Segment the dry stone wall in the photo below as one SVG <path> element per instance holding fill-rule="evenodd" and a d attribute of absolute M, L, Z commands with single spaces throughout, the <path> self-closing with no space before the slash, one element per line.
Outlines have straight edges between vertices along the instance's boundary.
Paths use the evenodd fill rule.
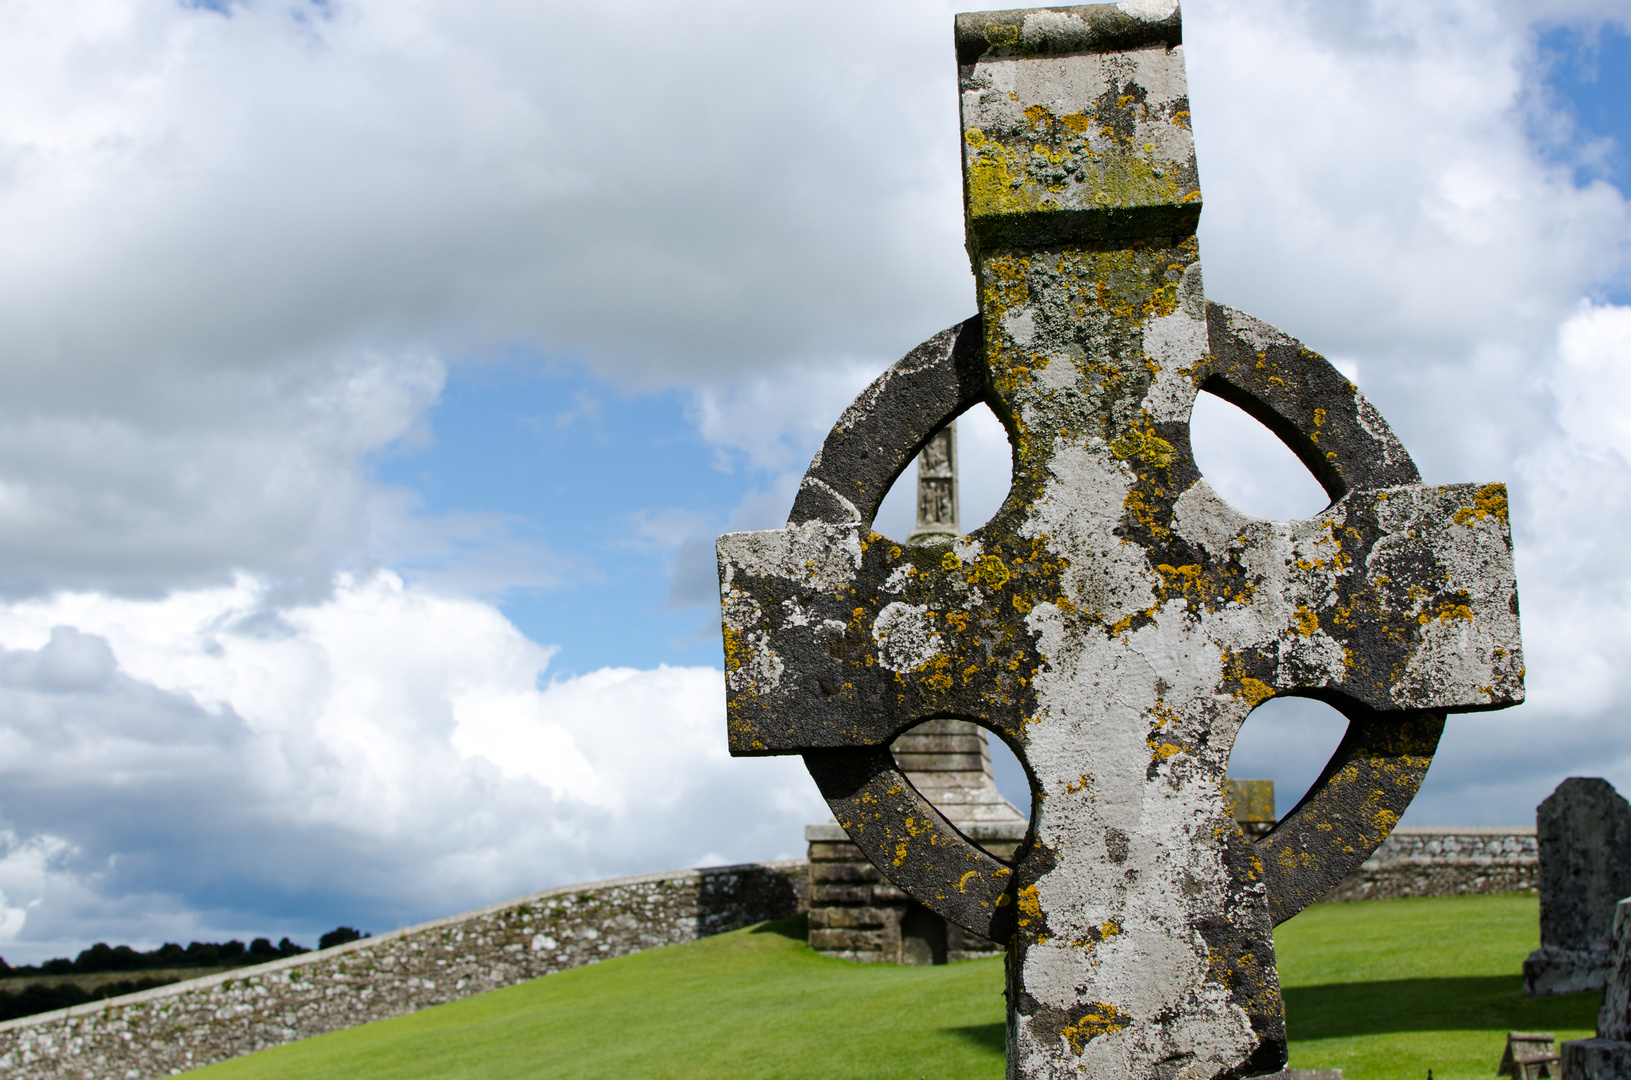
<path fill-rule="evenodd" d="M 408 1013 L 537 977 L 657 946 L 688 941 L 805 910 L 808 868 L 802 860 L 646 875 L 551 890 L 451 918 L 251 968 L 0 1024 L 0 1078 L 7 1080 L 139 1080 L 170 1075 L 308 1037 Z"/>
<path fill-rule="evenodd" d="M 167 1076 L 285 1043 L 390 1017 L 654 946 L 683 942 L 808 910 L 810 872 L 805 859 L 640 876 L 550 890 L 470 913 L 255 967 L 0 1024 L 0 1080 L 139 1080 Z M 1332 900 L 1536 890 L 1538 854 L 1534 829 L 1399 829 L 1327 898 Z"/>
<path fill-rule="evenodd" d="M 1535 828 L 1441 828 L 1402 827 L 1395 830 L 1362 866 L 1348 875 L 1326 899 L 1333 901 L 1509 892 L 1536 892 L 1539 878 L 1538 848 Z"/>

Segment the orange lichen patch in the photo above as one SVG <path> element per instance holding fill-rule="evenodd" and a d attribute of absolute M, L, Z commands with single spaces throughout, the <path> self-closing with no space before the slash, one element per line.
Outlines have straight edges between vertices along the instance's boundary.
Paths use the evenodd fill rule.
<path fill-rule="evenodd" d="M 955 553 L 948 551 L 942 555 L 940 562 L 942 569 L 948 571 L 956 571 L 961 565 L 961 561 Z"/>
<path fill-rule="evenodd" d="M 1174 566 L 1167 564 L 1158 564 L 1156 568 L 1162 579 L 1161 594 L 1165 596 L 1176 594 L 1204 604 L 1222 590 L 1205 581 L 1201 566 L 1197 564 Z"/>
<path fill-rule="evenodd" d="M 1106 939 L 1121 933 L 1121 926 L 1114 920 L 1110 920 L 1099 926 L 1089 928 L 1083 937 L 1071 942 L 1072 946 L 1080 948 L 1089 948 Z"/>
<path fill-rule="evenodd" d="M 1066 785 L 1065 790 L 1067 794 L 1073 794 L 1086 789 L 1093 780 L 1092 773 L 1084 773 L 1078 780 L 1069 782 Z"/>
<path fill-rule="evenodd" d="M 1483 486 L 1476 494 L 1472 507 L 1465 507 L 1456 511 L 1452 518 L 1458 524 L 1465 524 L 1492 516 L 1502 523 L 1506 523 L 1508 519 L 1508 500 L 1505 484 L 1496 483 Z"/>
<path fill-rule="evenodd" d="M 1273 696 L 1276 692 L 1273 687 L 1255 678 L 1245 677 L 1240 680 L 1240 688 L 1234 696 L 1245 700 L 1254 708 L 1263 701 Z"/>
<path fill-rule="evenodd" d="M 1152 748 L 1152 764 L 1158 764 L 1181 752 L 1182 747 L 1169 743 L 1158 743 L 1154 740 L 1149 740 L 1149 744 Z"/>
<path fill-rule="evenodd" d="M 725 661 L 727 669 L 733 671 L 739 669 L 742 663 L 743 641 L 743 632 L 724 626 L 723 631 Z"/>
<path fill-rule="evenodd" d="M 1447 623 L 1453 620 L 1462 620 L 1471 621 L 1475 618 L 1472 610 L 1466 603 L 1459 603 L 1452 601 L 1441 602 L 1436 613 L 1430 610 L 1422 612 L 1417 618 L 1419 624 L 1426 625 L 1434 621 Z"/>
<path fill-rule="evenodd" d="M 1136 457 L 1155 467 L 1163 468 L 1172 464 L 1176 453 L 1172 444 L 1154 434 L 1153 430 L 1139 431 L 1135 429 L 1124 434 L 1110 443 L 1110 449 L 1113 455 L 1123 460 Z"/>
<path fill-rule="evenodd" d="M 1032 609 L 1033 605 L 1026 601 L 1016 594 L 1012 598 L 1012 605 L 1016 611 L 1022 614 L 1028 614 Z"/>
<path fill-rule="evenodd" d="M 971 870 L 962 875 L 957 886 L 959 893 L 966 893 L 966 886 L 971 879 L 977 879 L 979 876 L 979 872 L 975 870 Z"/>
<path fill-rule="evenodd" d="M 923 681 L 936 691 L 943 692 L 949 691 L 954 683 L 950 670 L 950 659 L 942 653 L 937 655 L 920 669 L 928 671 Z"/>
<path fill-rule="evenodd" d="M 1096 1002 L 1080 1020 L 1064 1028 L 1061 1032 L 1076 1055 L 1080 1056 L 1084 1051 L 1087 1043 L 1096 1037 L 1122 1029 L 1131 1022 L 1132 1016 L 1110 1003 Z"/>
<path fill-rule="evenodd" d="M 968 628 L 968 616 L 966 612 L 958 611 L 946 613 L 945 617 L 948 624 L 954 629 L 959 632 L 966 632 Z"/>
<path fill-rule="evenodd" d="M 977 574 L 979 579 L 992 588 L 1000 588 L 1009 581 L 1012 575 L 1008 568 L 1004 564 L 1001 558 L 995 555 L 987 555 L 979 561 Z"/>
<path fill-rule="evenodd" d="M 1018 924 L 1023 927 L 1028 925 L 1032 919 L 1039 919 L 1041 915 L 1040 901 L 1037 888 L 1033 885 L 1018 890 L 1016 901 L 1019 914 Z"/>
<path fill-rule="evenodd" d="M 1142 490 L 1135 488 L 1124 499 L 1123 506 L 1131 516 L 1134 523 L 1151 533 L 1156 539 L 1165 539 L 1170 536 L 1170 529 L 1161 516 L 1164 509 L 1159 503 L 1153 503 Z"/>
<path fill-rule="evenodd" d="M 1299 634 L 1306 637 L 1311 636 L 1319 629 L 1319 623 L 1318 616 L 1307 605 L 1299 605 L 1293 617 L 1293 622 Z"/>

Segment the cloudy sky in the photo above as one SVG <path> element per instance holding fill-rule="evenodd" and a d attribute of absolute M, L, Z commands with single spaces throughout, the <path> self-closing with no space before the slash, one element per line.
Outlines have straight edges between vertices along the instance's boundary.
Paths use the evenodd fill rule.
<path fill-rule="evenodd" d="M 909 347 L 975 309 L 961 234 L 952 5 L 936 0 L 576 4 L 477 0 L 0 0 L 0 954 L 14 963 L 73 953 L 86 944 L 290 935 L 307 942 L 340 922 L 380 931 L 553 885 L 648 870 L 800 854 L 802 825 L 827 813 L 796 760 L 726 757 L 711 548 L 719 531 L 779 525 L 812 449 L 850 396 Z M 1631 23 L 1622 0 L 1189 0 L 1185 35 L 1205 207 L 1200 234 L 1209 296 L 1267 319 L 1332 357 L 1382 408 L 1431 481 L 1510 483 L 1531 696 L 1518 710 L 1455 718 L 1410 823 L 1519 825 L 1562 776 L 1602 775 L 1631 792 L 1631 567 L 1622 538 L 1631 527 Z M 1204 397 L 1196 419 L 1199 463 L 1224 496 L 1261 517 L 1306 516 L 1324 501 L 1290 454 L 1231 407 Z M 1289 807 L 1341 734 L 1324 707 L 1274 701 L 1253 716 L 1236 750 L 1235 774 L 1274 777 Z M 982 522 L 1006 491 L 1006 446 L 989 414 L 962 424 L 965 527 Z M 902 535 L 910 506 L 893 497 L 879 525 Z"/>

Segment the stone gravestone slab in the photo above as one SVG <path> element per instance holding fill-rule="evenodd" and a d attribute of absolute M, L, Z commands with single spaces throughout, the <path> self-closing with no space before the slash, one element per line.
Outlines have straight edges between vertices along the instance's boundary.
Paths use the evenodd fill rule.
<path fill-rule="evenodd" d="M 1617 902 L 1631 893 L 1631 806 L 1605 779 L 1567 778 L 1537 809 L 1537 837 L 1539 846 L 1541 946 L 1524 961 L 1525 990 L 1532 996 L 1567 993 L 1603 987 L 1612 961 L 1611 940 Z"/>
<path fill-rule="evenodd" d="M 1631 897 L 1617 902 L 1612 929 L 1612 957 L 1596 1027 L 1596 1039 L 1566 1041 L 1561 1048 L 1563 1080 L 1624 1080 L 1631 1075 Z"/>
<path fill-rule="evenodd" d="M 1285 1032 L 1270 928 L 1329 891 L 1386 837 L 1420 785 L 1449 710 L 1500 708 L 1522 700 L 1522 664 L 1505 492 L 1500 484 L 1427 487 L 1381 416 L 1329 362 L 1269 326 L 1204 299 L 1195 233 L 1200 201 L 1176 6 L 1141 3 L 958 16 L 968 246 L 976 274 L 981 314 L 928 340 L 883 374 L 841 417 L 804 478 L 786 529 L 726 535 L 719 542 L 730 749 L 735 755 L 801 753 L 845 833 L 900 890 L 973 933 L 1007 943 L 1008 1060 L 1011 1077 L 1102 1076 L 1197 1080 L 1275 1072 L 1285 1064 Z M 896 735 L 935 716 L 973 721 L 1005 740 L 1028 767 L 1035 803 L 1030 837 L 1010 863 L 979 849 L 912 787 L 888 751 Z M 991 522 L 941 548 L 899 545 L 869 527 L 886 490 L 938 430 L 980 401 L 1007 427 L 1015 461 L 1011 494 Z M 1252 708 L 1283 692 L 1318 696 L 1346 714 L 1351 726 L 1318 783 L 1272 832 L 1252 844 L 1233 821 L 1222 796 L 1231 742 Z M 1334 501 L 1312 520 L 1253 520 L 1219 500 L 1199 474 L 1189 448 L 1189 410 L 1203 388 L 1262 419 L 1307 464 Z"/>

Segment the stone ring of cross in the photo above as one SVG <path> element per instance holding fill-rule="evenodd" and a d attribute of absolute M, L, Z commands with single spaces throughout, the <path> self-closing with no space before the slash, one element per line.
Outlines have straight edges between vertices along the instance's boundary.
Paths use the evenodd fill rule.
<path fill-rule="evenodd" d="M 786 529 L 725 535 L 719 542 L 730 752 L 742 755 L 800 753 L 849 838 L 900 888 L 943 917 L 1007 945 L 1010 1076 L 1218 1077 L 1272 1072 L 1285 1064 L 1284 1024 L 1271 929 L 1326 893 L 1385 839 L 1421 785 L 1449 711 L 1502 708 L 1522 700 L 1522 658 L 1505 489 L 1501 484 L 1428 486 L 1382 417 L 1331 363 L 1268 325 L 1204 299 L 1195 230 L 1200 210 L 1177 6 L 1150 2 L 957 17 L 968 243 L 981 313 L 920 345 L 875 381 L 838 420 L 803 480 Z M 949 823 L 896 767 L 889 744 L 910 727 L 941 716 L 973 721 L 1005 740 L 1024 764 L 1034 792 L 1029 836 L 1011 864 L 994 858 Z M 1013 450 L 1012 489 L 991 521 L 945 546 L 908 547 L 871 530 L 882 496 L 938 429 L 981 402 L 1003 422 Z M 1350 721 L 1345 737 L 1312 789 L 1269 835 L 1250 843 L 1226 809 L 1223 790 L 1231 744 L 1248 714 L 1268 698 L 1288 693 L 1322 699 Z M 1199 391 L 1216 393 L 1261 421 L 1307 465 L 1332 502 L 1312 519 L 1276 523 L 1244 516 L 1213 493 L 1190 454 L 1190 410 Z"/>

